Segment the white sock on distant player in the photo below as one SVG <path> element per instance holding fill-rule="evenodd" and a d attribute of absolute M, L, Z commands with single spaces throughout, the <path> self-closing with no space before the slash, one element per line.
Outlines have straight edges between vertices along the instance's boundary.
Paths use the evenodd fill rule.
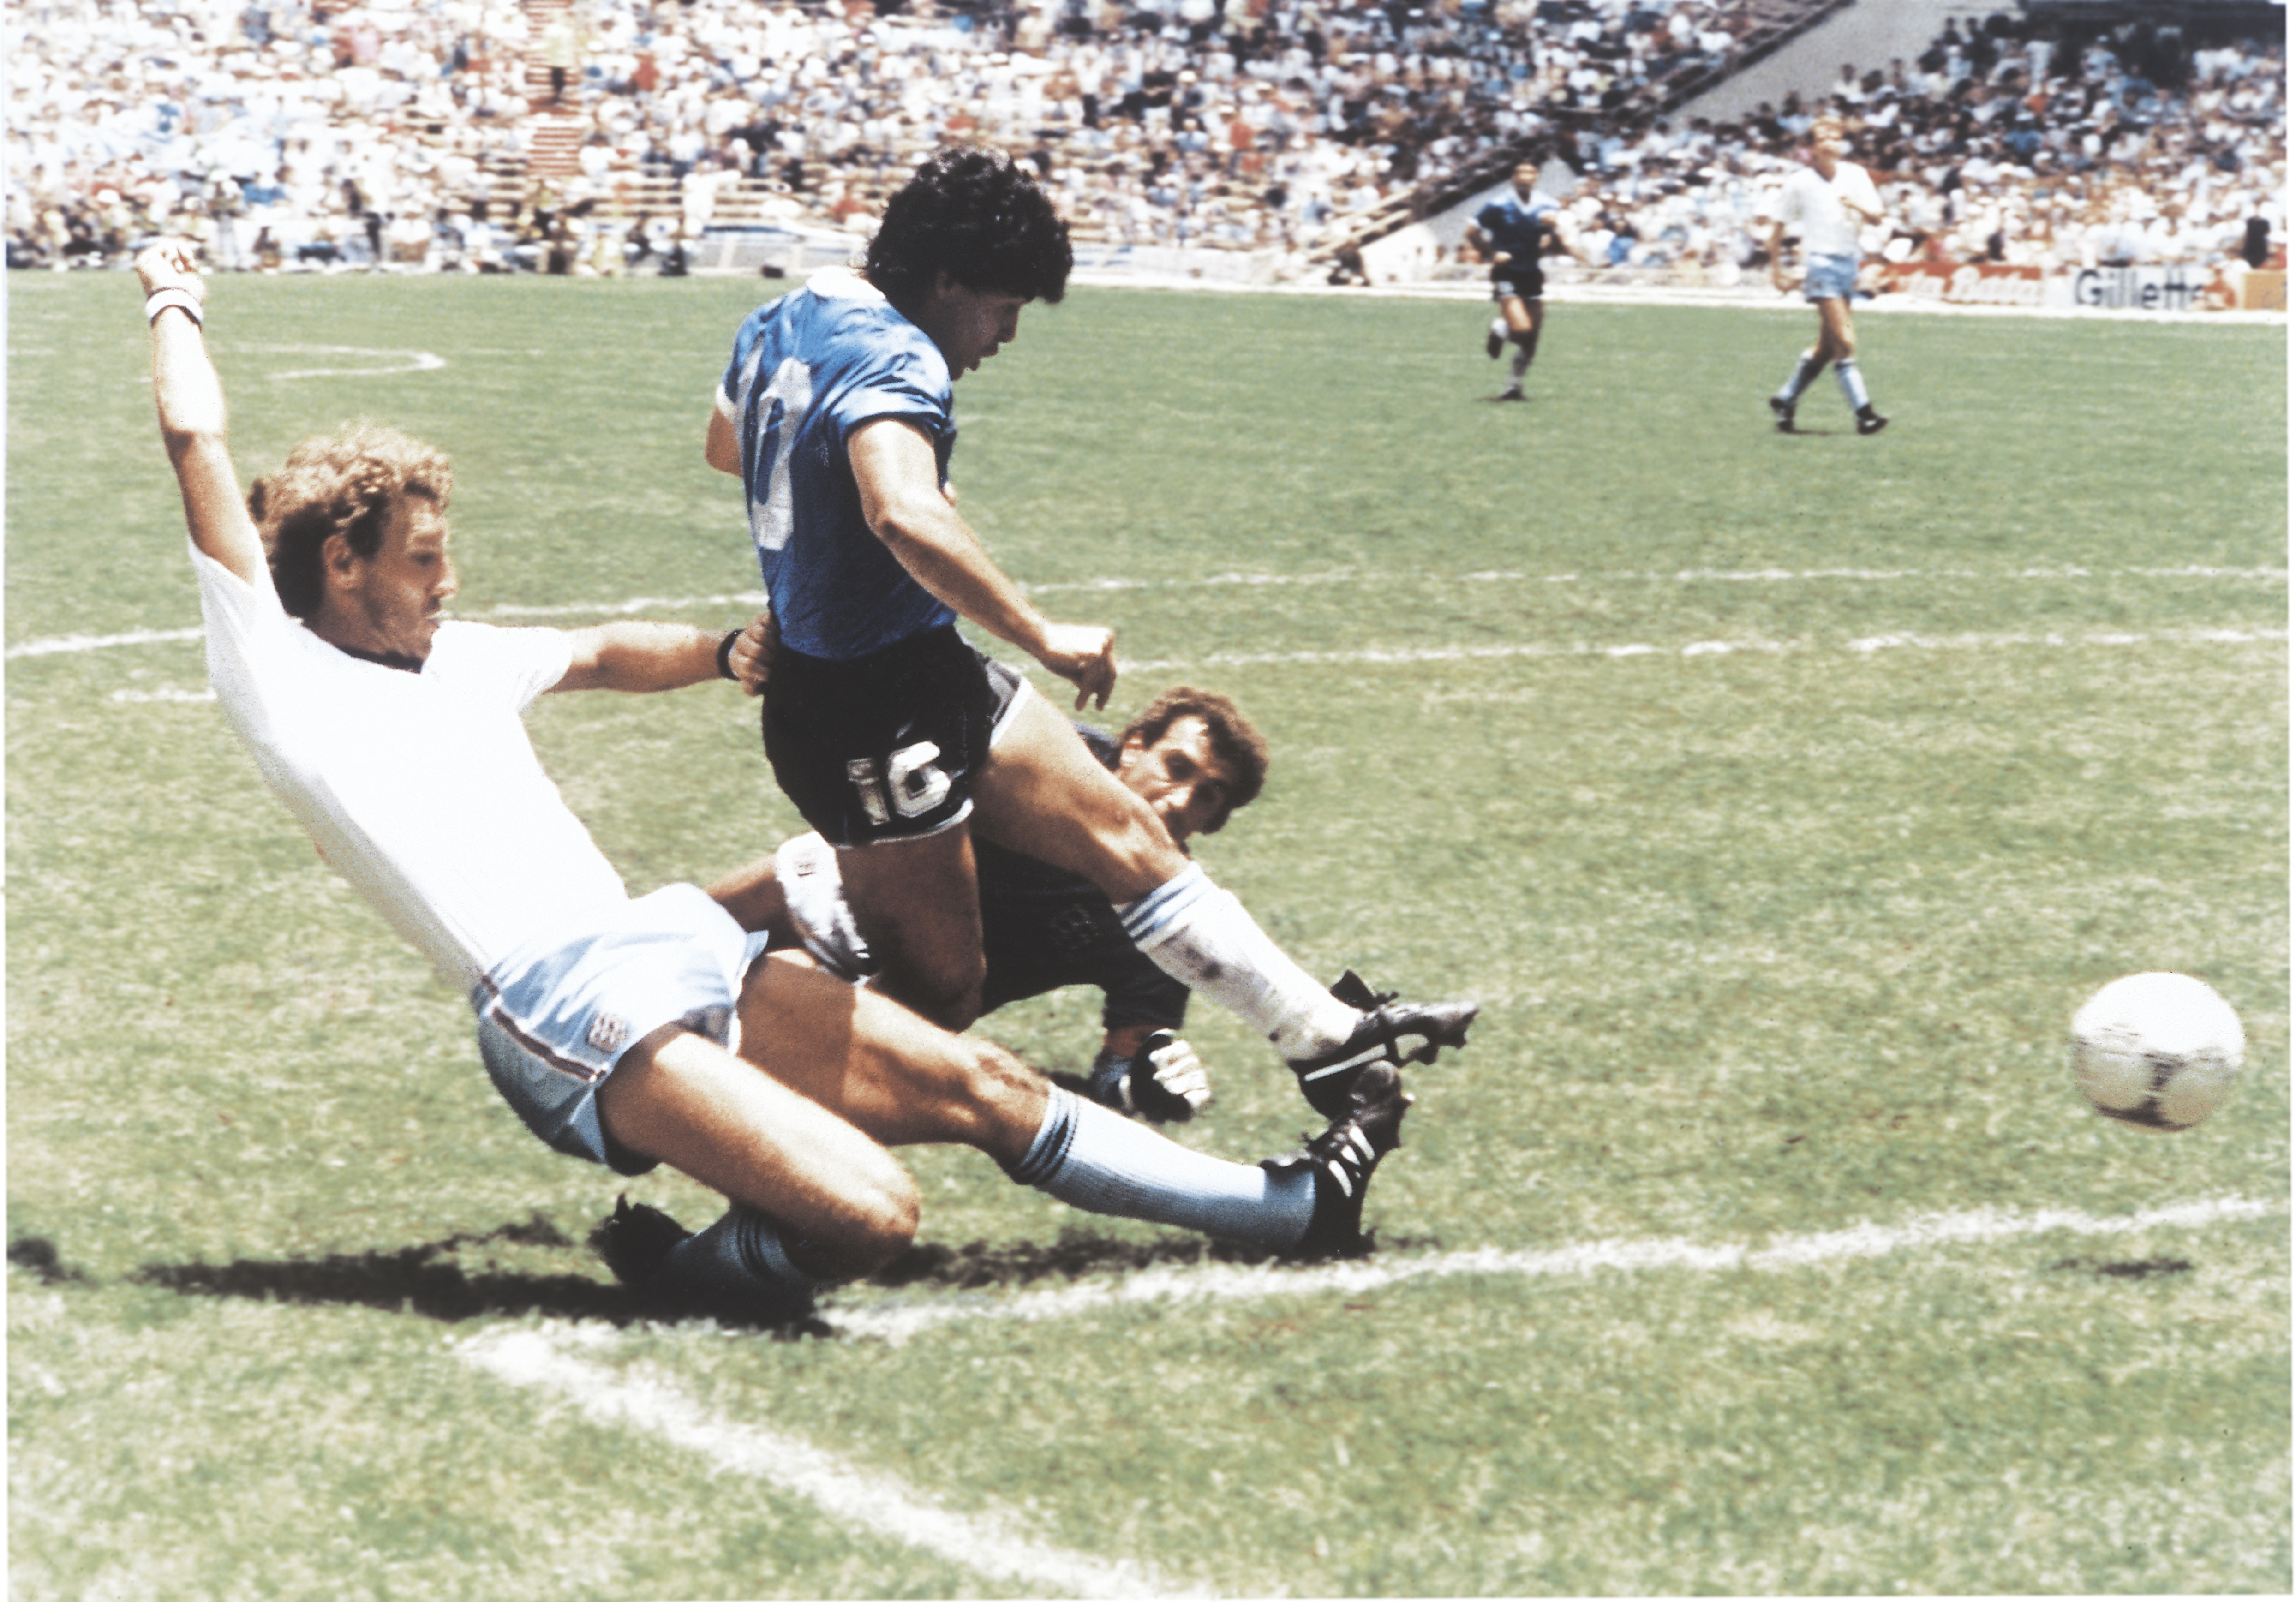
<path fill-rule="evenodd" d="M 815 1293 L 834 1283 L 806 1274 L 790 1261 L 776 1221 L 764 1213 L 736 1203 L 715 1223 L 677 1245 L 665 1257 L 658 1279 L 647 1282 L 671 1292 L 695 1294 L 707 1302 L 769 1319 L 801 1314 L 810 1307 Z"/>
<path fill-rule="evenodd" d="M 1790 377 L 1776 393 L 1776 398 L 1790 404 L 1796 401 L 1815 378 L 1820 369 L 1814 349 L 1808 349 L 1802 354 Z"/>
<path fill-rule="evenodd" d="M 1212 883 L 1200 864 L 1193 864 L 1145 898 L 1116 907 L 1128 937 L 1165 973 L 1224 1005 L 1274 1044 L 1287 1060 L 1300 1060 L 1341 1044 L 1353 1031 L 1361 1015 L 1336 998 L 1270 940 L 1233 894 Z"/>
<path fill-rule="evenodd" d="M 1177 1226 L 1268 1250 L 1282 1251 L 1300 1245 L 1314 1215 L 1314 1171 L 1304 1167 L 1280 1173 L 1197 1154 L 1116 1113 L 1053 1086 L 1043 1123 L 1028 1153 L 1007 1171 L 1011 1177 L 1083 1211 Z"/>
<path fill-rule="evenodd" d="M 1841 390 L 1854 410 L 1862 411 L 1870 407 L 1870 399 L 1861 374 L 1853 357 L 1844 357 L 1834 363 L 1834 371 Z"/>

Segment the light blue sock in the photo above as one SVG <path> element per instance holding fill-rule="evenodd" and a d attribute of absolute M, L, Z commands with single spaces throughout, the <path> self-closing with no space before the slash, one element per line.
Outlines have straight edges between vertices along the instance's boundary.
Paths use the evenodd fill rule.
<path fill-rule="evenodd" d="M 1816 375 L 1821 366 L 1814 358 L 1814 352 L 1805 351 L 1786 382 L 1776 393 L 1776 398 L 1789 404 L 1795 402 Z"/>
<path fill-rule="evenodd" d="M 1272 1251 L 1289 1250 L 1303 1240 L 1314 1212 L 1314 1173 L 1303 1166 L 1282 1174 L 1199 1154 L 1110 1110 L 1055 1087 L 1050 1089 L 1045 1120 L 1029 1152 L 1007 1171 L 1011 1176 L 1082 1211 L 1173 1225 Z"/>
<path fill-rule="evenodd" d="M 711 1311 L 770 1322 L 801 1317 L 811 1310 L 816 1292 L 836 1282 L 809 1276 L 791 1264 L 780 1235 L 781 1226 L 768 1215 L 736 1203 L 713 1224 L 679 1244 L 666 1255 L 658 1277 L 646 1283 L 670 1297 L 693 1300 Z"/>
<path fill-rule="evenodd" d="M 1866 386 L 1854 358 L 1844 357 L 1834 364 L 1835 375 L 1844 394 L 1854 411 L 1863 411 L 1871 405 Z"/>

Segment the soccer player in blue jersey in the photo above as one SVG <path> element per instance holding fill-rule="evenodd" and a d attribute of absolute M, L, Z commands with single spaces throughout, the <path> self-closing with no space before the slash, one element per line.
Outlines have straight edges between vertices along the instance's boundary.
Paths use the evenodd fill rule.
<path fill-rule="evenodd" d="M 1523 400 L 1522 380 L 1536 354 L 1544 319 L 1542 257 L 1570 249 L 1559 231 L 1554 202 L 1534 192 L 1540 168 L 1536 161 L 1519 162 L 1513 175 L 1513 191 L 1484 205 L 1466 231 L 1466 242 L 1490 262 L 1494 300 L 1500 308 L 1487 332 L 1486 353 L 1495 360 L 1509 342 L 1515 346 L 1509 383 L 1497 398 L 1509 401 Z"/>
<path fill-rule="evenodd" d="M 1275 1045 L 1318 1108 L 1343 1106 L 1348 1086 L 1373 1061 L 1431 1059 L 1441 1044 L 1464 1045 L 1472 1003 L 1355 1007 L 1335 997 L 1273 943 L 1239 902 L 1191 863 L 1148 805 L 1095 761 L 1064 718 L 1010 668 L 976 653 L 955 631 L 959 616 L 1023 651 L 1103 707 L 1117 678 L 1110 630 L 1046 619 L 988 557 L 947 495 L 952 384 L 1015 337 L 1023 307 L 1062 298 L 1072 259 L 1065 227 L 1041 190 L 999 152 L 954 148 L 931 158 L 889 202 L 860 272 L 829 271 L 754 313 L 739 328 L 704 445 L 709 464 L 742 477 L 775 631 L 762 715 L 766 752 L 783 791 L 833 848 L 858 928 L 882 965 L 879 988 L 947 1027 L 963 1029 L 980 1013 L 985 970 L 973 835 L 1086 877 L 1115 904 L 1127 935 L 1168 974 L 1223 1002 Z"/>
<path fill-rule="evenodd" d="M 1160 1121 L 1187 1119 L 1210 1100 L 1210 1080 L 1187 1043 L 1175 1033 L 1185 1023 L 1189 991 L 1132 944 L 1107 897 L 1084 877 L 976 840 L 977 875 L 986 960 L 982 1012 L 1065 986 L 1086 984 L 1103 991 L 1103 1041 L 1084 1089 L 1101 1104 Z M 1261 792 L 1267 766 L 1266 741 L 1228 697 L 1184 686 L 1160 694 L 1115 737 L 1079 722 L 1073 726 L 1097 761 L 1150 806 L 1177 845 L 1218 830 Z M 830 972 L 853 982 L 876 973 L 879 965 L 858 932 L 840 883 L 835 853 L 817 834 L 808 834 L 718 880 L 709 890 L 747 929 L 769 931 L 778 949 L 802 945 Z"/>

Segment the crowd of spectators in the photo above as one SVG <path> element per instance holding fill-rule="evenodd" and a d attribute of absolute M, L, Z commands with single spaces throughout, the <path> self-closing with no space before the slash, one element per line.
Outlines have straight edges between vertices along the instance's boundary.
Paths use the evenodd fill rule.
<path fill-rule="evenodd" d="M 854 0 L 829 8 L 729 0 L 21 0 L 11 8 L 8 259 L 12 266 L 116 263 L 142 236 L 189 234 L 219 266 L 681 270 L 695 236 L 734 194 L 757 216 L 857 230 L 921 155 L 947 139 L 994 141 L 1032 160 L 1084 241 L 1254 251 L 1291 273 L 1425 187 L 1530 146 L 1549 160 L 1581 251 L 1602 266 L 1729 280 L 1761 260 L 1766 198 L 1815 113 L 1845 111 L 1897 220 L 1885 254 L 2021 261 L 2202 260 L 2241 250 L 2256 218 L 2278 242 L 2285 123 L 2284 51 L 2137 24 L 2076 37 L 2010 15 L 1944 35 L 1927 53 L 1723 125 L 1662 114 L 1669 95 L 1727 65 L 1751 24 L 1746 0 L 1031 0 L 964 11 L 934 0 Z M 572 142 L 571 170 L 545 182 L 529 170 L 545 136 Z"/>
<path fill-rule="evenodd" d="M 1562 203 L 1584 250 L 1600 265 L 1675 267 L 1685 275 L 1726 283 L 1766 263 L 1770 194 L 1793 165 L 1810 121 L 1830 111 L 1852 128 L 1853 157 L 1874 174 L 1889 222 L 1868 239 L 1888 261 L 1995 262 L 2050 268 L 2157 263 L 2206 265 L 2284 257 L 2285 68 L 2283 45 L 2237 41 L 2194 47 L 2178 31 L 2138 24 L 2072 38 L 2004 14 L 1965 31 L 1951 25 L 1918 59 L 1862 73 L 1848 65 L 1828 94 L 1785 100 L 1733 123 L 1644 121 L 1578 142 L 1581 179 Z"/>

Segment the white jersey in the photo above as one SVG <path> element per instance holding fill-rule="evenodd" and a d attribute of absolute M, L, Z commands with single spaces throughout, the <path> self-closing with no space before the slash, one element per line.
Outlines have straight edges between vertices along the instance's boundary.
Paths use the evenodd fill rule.
<path fill-rule="evenodd" d="M 224 713 L 250 748 L 266 783 L 308 831 L 324 859 L 452 982 L 466 991 L 508 951 L 554 926 L 581 927 L 579 920 L 628 901 L 626 886 L 540 767 L 520 717 L 525 707 L 563 678 L 571 660 L 568 637 L 555 629 L 444 623 L 419 674 L 364 661 L 328 645 L 284 612 L 266 575 L 252 587 L 194 547 L 211 680 Z"/>
<path fill-rule="evenodd" d="M 1863 168 L 1847 161 L 1836 161 L 1834 176 L 1829 181 L 1809 167 L 1800 168 L 1788 177 L 1778 193 L 1774 218 L 1791 226 L 1799 223 L 1805 255 L 1859 256 L 1858 223 L 1843 206 L 1845 199 L 1874 214 L 1882 211 L 1881 201 L 1872 179 Z"/>

